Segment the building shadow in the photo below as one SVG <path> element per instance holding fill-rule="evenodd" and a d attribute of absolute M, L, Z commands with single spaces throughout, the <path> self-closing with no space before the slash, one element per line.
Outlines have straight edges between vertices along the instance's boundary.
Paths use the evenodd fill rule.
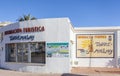
<path fill-rule="evenodd" d="M 116 63 L 115 59 L 112 59 L 111 61 L 110 59 L 106 66 L 109 67 L 113 68 L 116 67 Z"/>
<path fill-rule="evenodd" d="M 119 55 L 118 62 L 118 66 L 120 69 L 120 57 Z"/>
<path fill-rule="evenodd" d="M 60 76 L 87 76 L 89 75 L 84 75 L 74 74 L 68 73 L 64 73 Z"/>

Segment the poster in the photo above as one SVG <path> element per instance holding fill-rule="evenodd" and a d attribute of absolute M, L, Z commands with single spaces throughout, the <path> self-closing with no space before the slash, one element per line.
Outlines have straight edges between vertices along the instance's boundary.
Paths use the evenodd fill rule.
<path fill-rule="evenodd" d="M 68 57 L 69 55 L 69 50 L 68 43 L 47 43 L 47 57 Z"/>
<path fill-rule="evenodd" d="M 77 57 L 109 57 L 107 58 L 111 57 L 114 57 L 114 46 L 113 48 L 114 44 L 114 35 L 112 34 L 100 34 L 96 35 L 95 33 L 95 35 L 91 34 L 92 35 L 76 35 L 77 40 L 76 44 L 77 42 L 77 53 L 76 51 Z"/>

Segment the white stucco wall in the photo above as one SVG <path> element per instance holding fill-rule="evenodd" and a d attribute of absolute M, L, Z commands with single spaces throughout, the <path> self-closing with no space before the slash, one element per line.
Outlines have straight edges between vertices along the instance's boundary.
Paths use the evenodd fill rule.
<path fill-rule="evenodd" d="M 22 22 L 11 24 L 7 26 L 3 27 L 1 31 L 12 30 L 12 29 L 23 28 L 37 26 L 43 26 L 45 27 L 45 31 L 41 32 L 23 33 L 17 33 L 6 35 L 4 35 L 4 39 L 2 43 L 1 42 L 3 49 L 3 51 L 1 51 L 1 65 L 2 67 L 14 70 L 25 71 L 33 72 L 46 73 L 66 73 L 70 72 L 70 58 L 68 57 L 64 57 L 60 58 L 52 57 L 50 58 L 46 57 L 46 64 L 42 64 L 36 63 L 37 64 L 31 63 L 23 63 L 9 62 L 5 62 L 5 44 L 10 43 L 31 42 L 37 42 L 44 41 L 47 43 L 45 44 L 50 43 L 69 43 L 70 33 L 69 34 L 70 28 L 70 22 L 68 18 L 54 18 L 52 19 L 41 19 L 29 21 Z M 9 36 L 13 35 L 11 36 L 22 35 L 34 35 L 34 37 L 35 37 L 33 41 L 27 40 L 16 40 L 10 41 Z"/>

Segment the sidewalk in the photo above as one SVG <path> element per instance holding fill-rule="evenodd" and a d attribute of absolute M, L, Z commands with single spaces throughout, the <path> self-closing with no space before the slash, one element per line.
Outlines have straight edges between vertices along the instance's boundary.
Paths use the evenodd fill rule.
<path fill-rule="evenodd" d="M 0 69 L 0 76 L 120 76 L 120 69 L 114 68 L 86 68 L 76 67 L 78 68 L 74 68 L 70 71 L 72 71 L 72 73 L 56 74 L 51 74 L 53 73 L 46 74 L 36 73 L 26 72 L 22 72 L 16 71 L 6 70 Z"/>
<path fill-rule="evenodd" d="M 76 68 L 72 68 L 71 72 L 72 70 L 72 73 L 77 74 L 84 74 L 92 76 L 104 76 L 108 75 L 109 76 L 114 76 L 112 75 L 116 76 L 120 76 L 120 68 L 95 68 L 91 67 L 93 68 L 87 67 L 89 68 L 78 67 L 74 67 Z"/>

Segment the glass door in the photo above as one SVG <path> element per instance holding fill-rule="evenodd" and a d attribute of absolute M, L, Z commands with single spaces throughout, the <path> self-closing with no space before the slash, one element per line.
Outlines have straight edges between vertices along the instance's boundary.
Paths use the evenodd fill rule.
<path fill-rule="evenodd" d="M 17 61 L 20 62 L 28 62 L 28 43 L 18 43 L 17 48 L 18 49 L 17 54 Z"/>

